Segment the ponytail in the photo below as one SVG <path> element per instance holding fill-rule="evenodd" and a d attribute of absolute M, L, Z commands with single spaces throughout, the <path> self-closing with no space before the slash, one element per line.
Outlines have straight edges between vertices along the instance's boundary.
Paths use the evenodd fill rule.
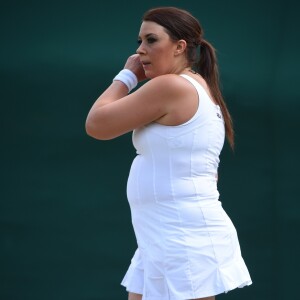
<path fill-rule="evenodd" d="M 204 78 L 208 85 L 213 98 L 217 103 L 220 107 L 222 112 L 225 124 L 225 130 L 227 139 L 231 148 L 234 149 L 234 133 L 231 115 L 228 110 L 219 87 L 219 73 L 218 69 L 217 60 L 214 47 L 210 43 L 203 39 L 202 38 L 200 46 L 200 56 L 199 60 L 195 65 L 197 72 Z"/>

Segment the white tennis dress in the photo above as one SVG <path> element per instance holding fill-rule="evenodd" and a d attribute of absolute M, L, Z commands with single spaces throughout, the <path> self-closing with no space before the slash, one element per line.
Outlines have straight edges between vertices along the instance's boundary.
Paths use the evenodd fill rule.
<path fill-rule="evenodd" d="M 193 84 L 199 94 L 199 105 L 196 114 L 187 122 L 178 126 L 165 126 L 155 122 L 133 131 L 133 142 L 138 154 L 132 164 L 128 180 L 127 193 L 132 215 L 132 221 L 138 245 L 130 266 L 121 284 L 125 286 L 128 291 L 143 294 L 143 300 L 180 300 L 201 298 L 214 295 L 251 284 L 251 279 L 241 254 L 236 229 L 223 209 L 219 200 L 219 193 L 217 189 L 217 173 L 219 162 L 219 156 L 224 143 L 225 134 L 223 117 L 219 106 L 213 103 L 201 85 L 192 78 L 186 75 L 180 75 Z"/>

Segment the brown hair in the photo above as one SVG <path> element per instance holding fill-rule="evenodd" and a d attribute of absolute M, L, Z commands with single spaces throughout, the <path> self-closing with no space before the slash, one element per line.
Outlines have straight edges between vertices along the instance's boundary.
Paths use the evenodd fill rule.
<path fill-rule="evenodd" d="M 221 109 L 224 119 L 227 139 L 232 149 L 234 148 L 234 133 L 231 115 L 228 110 L 220 90 L 219 81 L 219 76 L 217 60 L 215 50 L 213 46 L 210 43 L 203 39 L 203 31 L 198 20 L 187 11 L 185 10 L 173 7 L 160 7 L 151 9 L 144 14 L 143 21 L 152 21 L 164 27 L 172 40 L 176 41 L 182 39 L 186 41 L 187 45 L 187 50 L 186 54 L 189 66 L 195 68 L 198 73 L 205 79 L 209 87 L 211 94 Z M 198 59 L 197 50 L 198 46 L 200 46 L 200 55 Z"/>

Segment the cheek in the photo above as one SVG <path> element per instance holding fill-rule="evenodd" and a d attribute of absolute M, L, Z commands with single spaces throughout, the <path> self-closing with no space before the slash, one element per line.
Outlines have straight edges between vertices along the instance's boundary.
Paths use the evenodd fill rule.
<path fill-rule="evenodd" d="M 155 57 L 157 61 L 159 61 L 160 64 L 165 65 L 170 63 L 172 57 L 170 52 L 165 49 L 161 49 L 157 51 L 156 50 Z"/>

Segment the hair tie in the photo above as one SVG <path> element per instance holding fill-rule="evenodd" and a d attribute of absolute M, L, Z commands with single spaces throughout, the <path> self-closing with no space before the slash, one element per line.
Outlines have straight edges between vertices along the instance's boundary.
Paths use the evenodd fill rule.
<path fill-rule="evenodd" d="M 201 45 L 201 39 L 197 40 L 196 39 L 193 43 L 195 47 L 196 45 L 196 47 Z"/>

